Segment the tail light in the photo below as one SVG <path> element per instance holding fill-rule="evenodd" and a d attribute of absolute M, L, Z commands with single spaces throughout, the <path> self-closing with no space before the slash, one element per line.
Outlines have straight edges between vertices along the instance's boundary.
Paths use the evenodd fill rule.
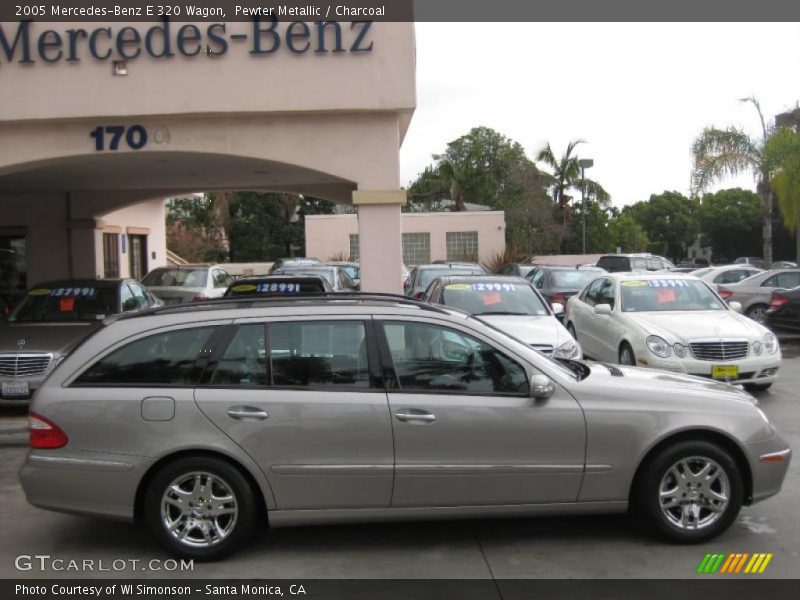
<path fill-rule="evenodd" d="M 728 290 L 719 290 L 719 294 L 722 299 L 727 301 L 728 299 L 732 297 L 733 293 L 732 291 Z"/>
<path fill-rule="evenodd" d="M 562 293 L 558 293 L 556 294 L 550 298 L 550 304 L 551 306 L 556 303 L 559 303 L 565 306 L 566 306 L 567 301 L 567 297 L 563 294 Z"/>
<path fill-rule="evenodd" d="M 420 291 L 415 293 L 414 293 L 412 297 L 417 300 L 423 299 L 422 298 L 424 294 L 424 291 Z"/>
<path fill-rule="evenodd" d="M 209 299 L 209 297 L 205 295 L 198 295 L 200 296 L 196 296 L 191 300 L 194 302 L 204 301 Z"/>
<path fill-rule="evenodd" d="M 772 310 L 777 310 L 789 303 L 789 298 L 785 296 L 778 294 L 773 294 L 770 304 L 769 309 Z"/>
<path fill-rule="evenodd" d="M 46 418 L 34 412 L 29 412 L 29 434 L 30 448 L 35 449 L 52 449 L 64 447 L 68 442 L 68 437 L 58 426 Z"/>

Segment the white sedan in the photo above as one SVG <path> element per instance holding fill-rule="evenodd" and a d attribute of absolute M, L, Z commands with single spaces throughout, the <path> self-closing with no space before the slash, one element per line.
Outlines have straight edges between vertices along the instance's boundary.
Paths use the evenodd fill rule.
<path fill-rule="evenodd" d="M 579 341 L 585 356 L 601 361 L 654 368 L 743 384 L 752 389 L 767 389 L 776 378 L 781 359 L 779 344 L 774 334 L 764 327 L 736 312 L 739 303 L 726 304 L 708 284 L 691 275 L 673 274 L 629 274 L 615 273 L 598 276 L 568 302 L 565 321 L 570 332 Z"/>

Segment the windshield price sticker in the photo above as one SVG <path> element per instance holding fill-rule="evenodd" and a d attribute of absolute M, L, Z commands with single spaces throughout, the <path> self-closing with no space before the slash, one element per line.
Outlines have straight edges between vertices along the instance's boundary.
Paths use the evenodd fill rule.
<path fill-rule="evenodd" d="M 648 281 L 648 286 L 655 288 L 665 288 L 686 287 L 690 287 L 688 281 L 680 279 L 656 279 Z"/>
<path fill-rule="evenodd" d="M 231 287 L 231 291 L 237 293 L 254 292 L 257 288 L 257 286 L 252 284 L 242 284 Z"/>
<path fill-rule="evenodd" d="M 96 288 L 57 288 L 50 291 L 48 295 L 56 297 L 68 296 L 81 297 L 90 297 L 96 295 Z"/>
<path fill-rule="evenodd" d="M 473 291 L 488 292 L 493 291 L 497 292 L 502 291 L 515 291 L 517 287 L 513 284 L 503 283 L 474 283 L 470 286 Z"/>
<path fill-rule="evenodd" d="M 258 285 L 257 292 L 264 293 L 272 292 L 291 293 L 300 293 L 300 283 L 263 283 Z"/>

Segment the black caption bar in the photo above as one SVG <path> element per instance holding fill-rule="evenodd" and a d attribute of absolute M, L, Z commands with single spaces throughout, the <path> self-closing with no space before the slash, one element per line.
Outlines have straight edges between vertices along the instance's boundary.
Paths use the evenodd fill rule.
<path fill-rule="evenodd" d="M 25 20 L 56 21 L 153 21 L 167 19 L 178 21 L 242 21 L 254 19 L 351 21 L 355 20 L 440 22 L 565 21 L 579 22 L 640 21 L 730 22 L 743 21 L 800 21 L 800 3 L 782 0 L 647 0 L 338 0 L 273 1 L 266 0 L 0 0 L 0 22 Z"/>
<path fill-rule="evenodd" d="M 43 580 L 1 580 L 0 597 L 6 600 L 28 598 L 38 600 L 120 600 L 124 599 L 161 600 L 172 598 L 184 600 L 227 600 L 244 597 L 264 599 L 277 598 L 317 600 L 360 599 L 390 600 L 399 599 L 518 600 L 568 598 L 572 600 L 598 600 L 646 597 L 650 600 L 671 600 L 677 597 L 695 597 L 699 594 L 724 596 L 728 600 L 752 600 L 759 597 L 789 598 L 795 596 L 798 580 L 771 580 L 765 579 L 716 578 L 684 580 L 491 580 L 487 579 L 465 580 L 198 580 L 173 579 L 123 580 L 105 579 Z"/>

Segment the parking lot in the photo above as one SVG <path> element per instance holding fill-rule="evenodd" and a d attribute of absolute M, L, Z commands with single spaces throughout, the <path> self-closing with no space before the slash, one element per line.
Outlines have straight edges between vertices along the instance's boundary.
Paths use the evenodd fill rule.
<path fill-rule="evenodd" d="M 403 523 L 399 524 L 287 528 L 273 531 L 263 530 L 253 544 L 221 563 L 195 564 L 192 571 L 166 573 L 146 566 L 149 561 L 170 559 L 147 531 L 133 525 L 52 513 L 28 506 L 16 477 L 26 452 L 25 416 L 22 409 L 0 407 L 0 516 L 4 525 L 4 542 L 0 550 L 0 577 L 17 578 L 116 576 L 122 577 L 329 578 L 696 578 L 695 571 L 706 553 L 724 552 L 775 553 L 765 573 L 756 577 L 794 578 L 800 568 L 800 523 L 795 515 L 800 504 L 800 463 L 795 457 L 781 493 L 763 503 L 743 509 L 735 525 L 718 539 L 698 546 L 670 546 L 641 533 L 626 516 L 605 516 Z M 782 339 L 784 355 L 780 378 L 770 391 L 760 394 L 761 406 L 796 451 L 800 444 L 800 339 Z M 99 572 L 41 570 L 36 563 L 27 572 L 15 569 L 15 558 L 19 555 L 46 555 L 67 561 L 102 560 L 104 568 L 126 561 L 124 569 Z"/>

